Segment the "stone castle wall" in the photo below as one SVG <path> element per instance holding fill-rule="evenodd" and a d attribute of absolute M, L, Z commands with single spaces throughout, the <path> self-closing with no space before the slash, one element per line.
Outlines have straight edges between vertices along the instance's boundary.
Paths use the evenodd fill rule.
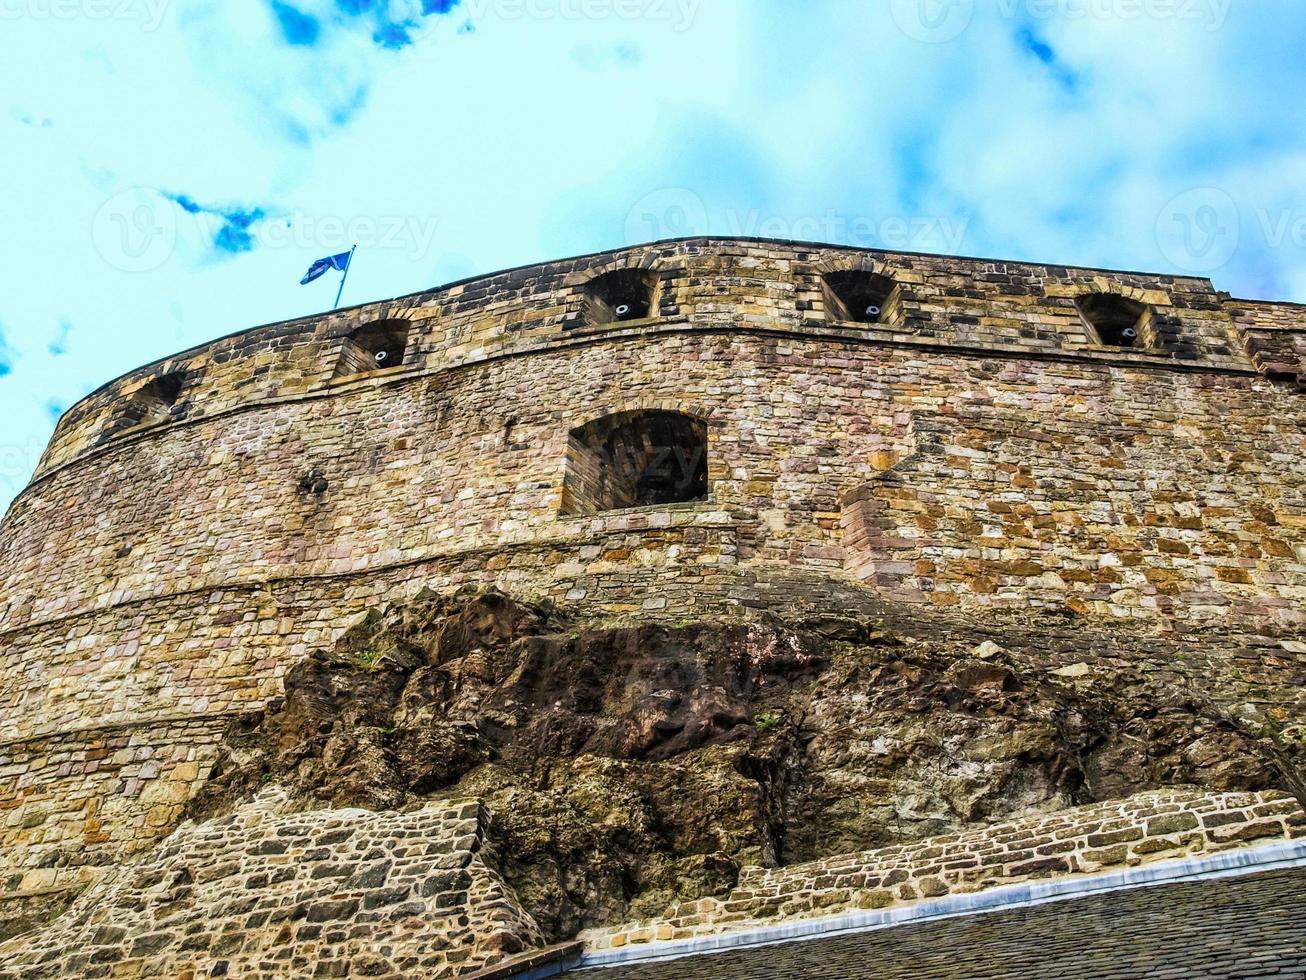
<path fill-rule="evenodd" d="M 101 877 L 44 929 L 0 943 L 0 977 L 219 976 L 465 976 L 524 951 L 540 951 L 546 939 L 497 870 L 493 816 L 475 801 L 445 801 L 402 813 L 350 809 L 290 812 L 284 791 L 271 785 L 232 814 L 182 826 L 164 844 Z M 658 918 L 589 931 L 580 936 L 590 953 L 716 935 L 867 909 L 879 909 L 1030 880 L 1093 873 L 1306 835 L 1306 822 L 1296 802 L 1274 794 L 1216 794 L 1171 790 L 997 824 L 993 827 L 776 869 L 745 868 L 727 896 L 679 903 Z"/>
<path fill-rule="evenodd" d="M 21 977 L 413 976 L 447 977 L 471 973 L 516 952 L 543 944 L 539 929 L 484 857 L 489 817 L 477 802 L 432 805 L 406 814 L 345 810 L 282 813 L 283 794 L 271 787 L 259 800 L 229 816 L 181 827 L 168 843 L 136 863 L 120 867 L 97 882 L 35 939 L 24 935 L 0 945 L 0 978 Z"/>
<path fill-rule="evenodd" d="M 35 478 L 0 525 L 0 880 L 13 895 L 83 876 L 78 867 L 141 847 L 171 830 L 189 787 L 202 782 L 225 719 L 276 697 L 284 671 L 311 649 L 331 643 L 364 608 L 431 587 L 484 583 L 610 615 L 722 616 L 797 603 L 848 608 L 880 598 L 972 613 L 1033 606 L 1163 631 L 1265 634 L 1298 646 L 1306 617 L 1306 494 L 1302 488 L 1303 402 L 1288 369 L 1306 331 L 1297 306 L 1231 302 L 1200 279 L 753 242 L 692 240 L 515 270 L 424 294 L 249 331 L 146 367 L 98 391 L 65 415 Z M 560 514 L 570 431 L 613 412 L 651 409 L 692 413 L 707 424 L 709 500 L 583 516 Z M 1085 291 L 1114 293 L 1150 305 L 1158 349 L 1113 349 L 1097 343 L 1073 303 Z M 657 278 L 656 307 L 637 322 L 587 325 L 584 285 L 597 274 L 635 265 Z M 862 268 L 897 280 L 893 322 L 861 325 L 831 318 L 822 275 Z M 346 336 L 362 324 L 391 316 L 409 321 L 405 363 L 359 376 L 335 377 Z M 124 408 L 159 375 L 183 371 L 179 401 L 164 418 L 125 428 Z"/>

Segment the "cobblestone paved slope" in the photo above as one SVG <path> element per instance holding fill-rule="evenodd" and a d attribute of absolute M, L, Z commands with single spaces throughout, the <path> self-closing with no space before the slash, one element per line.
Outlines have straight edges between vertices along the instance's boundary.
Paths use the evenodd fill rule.
<path fill-rule="evenodd" d="M 597 980 L 698 980 L 767 980 L 771 978 L 874 978 L 880 980 L 981 980 L 1010 977 L 1025 980 L 1139 980 L 1162 977 L 1178 980 L 1242 980 L 1306 978 L 1306 869 L 1292 869 L 1245 876 L 1136 889 L 1068 901 L 829 938 L 781 944 L 605 970 L 580 971 L 569 975 Z"/>

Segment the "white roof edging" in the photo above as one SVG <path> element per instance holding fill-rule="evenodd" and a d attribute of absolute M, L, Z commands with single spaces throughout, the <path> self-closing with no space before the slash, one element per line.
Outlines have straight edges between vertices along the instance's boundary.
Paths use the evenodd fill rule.
<path fill-rule="evenodd" d="M 672 959 L 739 948 L 863 932 L 909 923 L 1019 908 L 1117 891 L 1197 880 L 1205 880 L 1294 867 L 1306 867 L 1306 840 L 1279 841 L 1270 844 L 1212 853 L 1206 853 L 1109 872 L 1021 882 L 970 893 L 950 895 L 885 910 L 871 910 L 777 924 L 761 928 L 688 939 L 654 942 L 584 953 L 577 968 L 584 969 Z"/>

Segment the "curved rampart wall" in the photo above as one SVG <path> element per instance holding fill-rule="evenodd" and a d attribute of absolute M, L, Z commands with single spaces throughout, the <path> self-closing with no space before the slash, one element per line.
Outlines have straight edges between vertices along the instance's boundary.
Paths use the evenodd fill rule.
<path fill-rule="evenodd" d="M 9 892 L 58 886 L 83 863 L 139 845 L 172 826 L 190 786 L 204 778 L 223 719 L 274 697 L 285 669 L 311 648 L 331 642 L 364 607 L 432 587 L 484 582 L 609 613 L 721 615 L 747 605 L 849 605 L 875 596 L 965 611 L 1033 606 L 1173 628 L 1300 634 L 1306 609 L 1306 500 L 1302 489 L 1303 411 L 1295 387 L 1260 375 L 1222 298 L 1203 280 L 811 248 L 776 243 L 691 241 L 519 270 L 415 297 L 252 331 L 140 370 L 96 393 L 65 416 L 36 477 L 0 526 L 0 813 Z M 707 421 L 709 500 L 588 516 L 560 514 L 569 431 L 612 412 L 650 408 L 688 412 Z M 1159 352 L 1111 350 L 1092 344 L 1072 298 L 1083 290 L 1115 291 L 1151 305 L 1165 345 Z M 893 326 L 830 322 L 822 306 L 821 273 L 854 266 L 894 275 L 906 316 Z M 634 323 L 588 326 L 578 320 L 588 278 L 635 263 L 659 276 L 657 315 Z M 333 379 L 344 338 L 363 323 L 392 315 L 412 321 L 405 364 L 359 377 Z M 181 369 L 187 381 L 172 417 L 124 431 L 113 425 L 125 399 L 161 373 Z M 328 486 L 317 493 L 304 478 L 317 471 Z"/>
<path fill-rule="evenodd" d="M 362 323 L 393 317 L 412 322 L 409 355 L 395 373 L 446 369 L 557 341 L 585 328 L 585 284 L 603 272 L 632 267 L 648 269 L 659 283 L 650 321 L 745 329 L 820 327 L 836 323 L 821 282 L 825 273 L 859 268 L 893 277 L 902 288 L 900 325 L 855 325 L 859 334 L 892 340 L 909 338 L 923 345 L 960 345 L 1002 353 L 1070 353 L 1086 359 L 1247 369 L 1250 365 L 1220 299 L 1205 279 L 751 241 L 687 240 L 517 269 L 410 296 L 245 331 L 144 367 L 105 386 L 66 412 L 38 469 L 38 476 L 108 441 L 125 399 L 161 373 L 183 369 L 188 374 L 181 417 L 211 416 L 264 402 L 329 391 L 344 338 Z M 1154 307 L 1163 351 L 1105 349 L 1097 344 L 1075 309 L 1074 297 L 1092 291 L 1114 292 Z"/>

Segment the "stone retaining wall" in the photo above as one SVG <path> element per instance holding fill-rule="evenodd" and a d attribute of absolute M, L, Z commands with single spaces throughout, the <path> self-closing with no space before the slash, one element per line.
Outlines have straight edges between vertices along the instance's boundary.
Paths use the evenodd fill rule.
<path fill-rule="evenodd" d="M 595 950 L 753 929 L 790 919 L 832 915 L 859 909 L 874 909 L 1034 879 L 1098 872 L 1201 852 L 1231 849 L 1276 838 L 1306 837 L 1306 818 L 1296 800 L 1277 794 L 1204 794 L 1180 789 L 1143 793 L 1122 801 L 1090 805 L 962 833 L 777 869 L 747 868 L 741 874 L 736 888 L 723 898 L 709 898 L 677 904 L 658 918 L 582 934 L 588 949 Z"/>
<path fill-rule="evenodd" d="M 1177 583 L 1176 593 L 1212 592 L 1218 615 L 1265 616 L 1265 610 L 1239 610 L 1240 597 L 1266 594 L 1292 600 L 1305 508 L 1290 476 L 1299 441 L 1297 396 L 1249 378 L 1029 362 L 998 369 L 987 358 L 838 343 L 742 334 L 657 333 L 478 366 L 457 377 L 405 377 L 312 401 L 253 408 L 237 416 L 173 424 L 124 441 L 35 485 L 16 501 L 0 534 L 0 631 L 30 628 L 72 614 L 264 580 L 350 574 L 440 557 L 584 538 L 590 523 L 560 514 L 569 429 L 621 409 L 687 407 L 708 418 L 708 472 L 714 511 L 729 511 L 745 532 L 744 559 L 838 571 L 865 558 L 842 547 L 839 530 L 843 495 L 911 458 L 906 483 L 922 496 L 918 519 L 901 537 L 938 566 L 915 589 L 974 606 L 992 605 L 1021 594 L 1083 599 L 1094 613 L 1211 618 L 1188 612 L 1189 600 L 1160 611 L 1124 592 Z M 965 502 L 994 543 L 939 562 L 930 505 Z M 1098 562 L 1123 548 L 1139 555 L 1101 575 Z M 328 485 L 321 495 L 300 489 L 303 478 L 317 469 Z M 1199 574 L 1192 561 L 1232 573 L 1225 579 Z M 995 578 L 1012 596 L 970 584 Z M 1034 573 L 1017 562 L 1041 557 L 1050 564 Z M 938 459 L 919 459 L 925 432 Z M 1058 582 L 1045 575 L 1063 568 L 1077 573 Z M 1153 568 L 1163 573 L 1157 584 L 1142 575 Z"/>
<path fill-rule="evenodd" d="M 208 778 L 227 719 L 209 717 L 52 735 L 0 746 L 0 898 L 81 888 L 114 862 L 165 837 L 178 823 L 186 800 Z"/>
<path fill-rule="evenodd" d="M 198 825 L 186 824 L 146 859 L 125 863 L 90 888 L 52 923 L 0 944 L 0 978 L 289 976 L 450 977 L 471 972 L 544 941 L 537 927 L 483 856 L 489 817 L 478 803 L 440 804 L 404 814 L 352 810 L 279 813 L 283 795 L 273 788 L 235 814 Z"/>

